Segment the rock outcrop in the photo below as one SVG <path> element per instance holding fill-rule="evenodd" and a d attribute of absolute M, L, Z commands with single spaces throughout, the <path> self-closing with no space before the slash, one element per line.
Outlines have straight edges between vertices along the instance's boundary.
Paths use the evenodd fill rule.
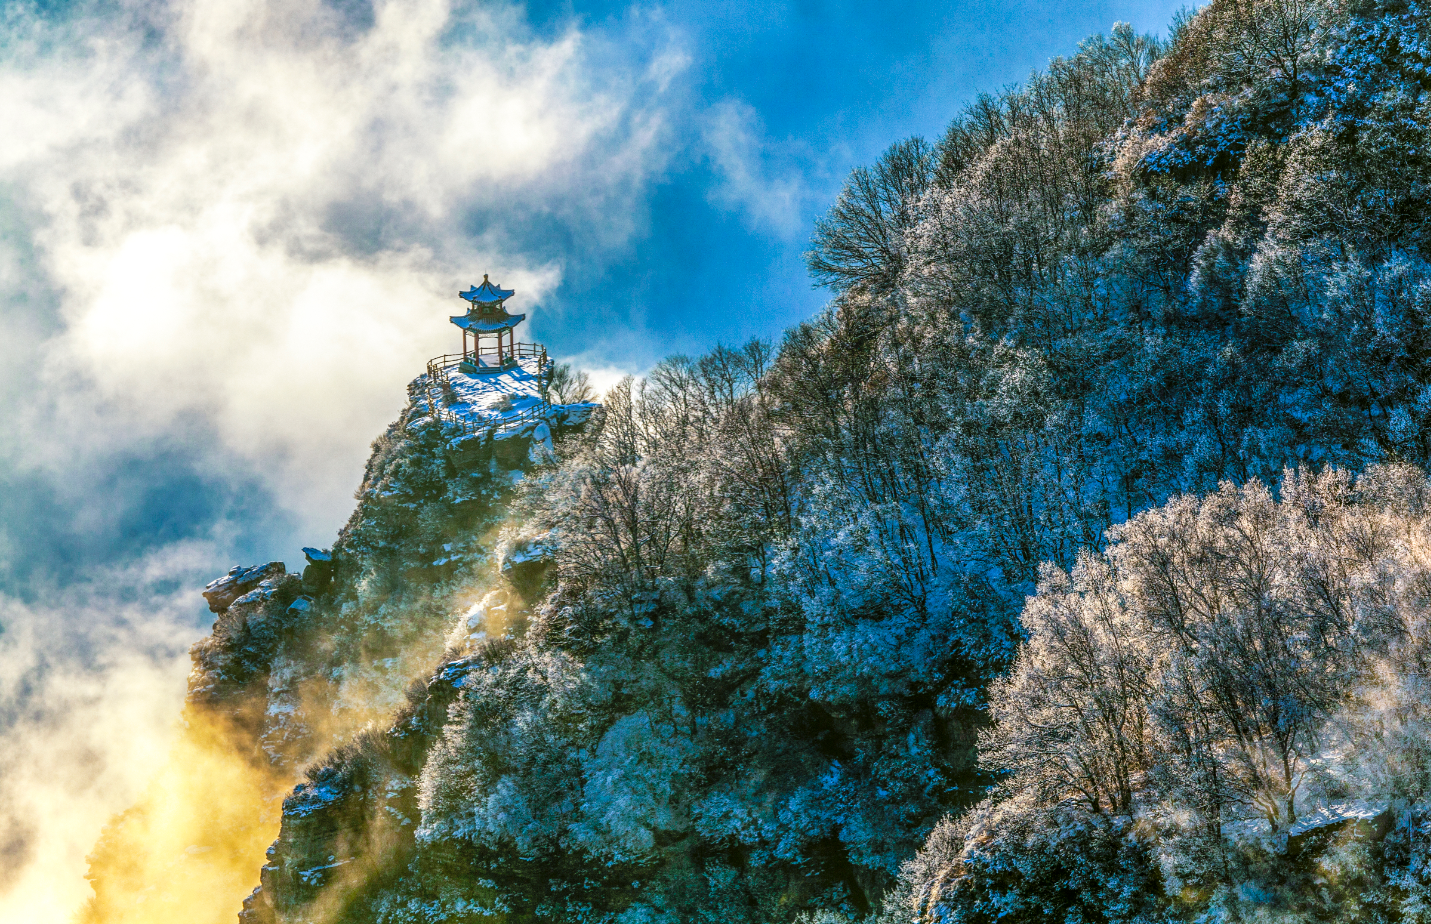
<path fill-rule="evenodd" d="M 216 613 L 223 613 L 239 598 L 258 587 L 262 582 L 279 577 L 286 573 L 286 566 L 281 562 L 267 562 L 269 563 L 249 567 L 235 566 L 225 575 L 208 584 L 202 592 L 209 605 L 210 611 Z"/>
<path fill-rule="evenodd" d="M 356 889 L 411 850 L 418 811 L 415 779 L 471 662 L 448 663 L 434 677 L 453 618 L 487 593 L 495 572 L 495 527 L 525 469 L 548 457 L 553 426 L 578 426 L 592 408 L 555 409 L 546 417 L 478 439 L 480 465 L 452 450 L 461 430 L 421 410 L 418 401 L 374 444 L 355 512 L 331 549 L 305 547 L 301 576 L 278 561 L 235 567 L 202 590 L 215 619 L 212 633 L 193 647 L 184 735 L 154 784 L 137 805 L 113 821 L 91 856 L 90 877 L 97 895 L 79 924 L 151 924 L 156 920 L 230 924 L 238 913 L 248 922 L 307 920 L 308 903 Z"/>

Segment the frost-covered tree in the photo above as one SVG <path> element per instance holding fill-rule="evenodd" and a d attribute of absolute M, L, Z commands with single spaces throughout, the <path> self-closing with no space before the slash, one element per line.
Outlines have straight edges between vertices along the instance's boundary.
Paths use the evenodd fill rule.
<path fill-rule="evenodd" d="M 958 869 L 1022 861 L 1030 845 L 987 825 L 1031 828 L 1050 838 L 1077 837 L 1067 824 L 1108 826 L 1129 844 L 1154 834 L 1169 857 L 1163 873 L 1193 890 L 1164 904 L 1206 902 L 1198 894 L 1265 878 L 1243 832 L 1286 832 L 1302 809 L 1335 799 L 1398 800 L 1421 797 L 1425 777 L 1413 764 L 1425 755 L 1431 703 L 1421 686 L 1426 594 L 1431 585 L 1431 480 L 1412 467 L 1382 466 L 1354 478 L 1342 471 L 1287 474 L 1278 499 L 1260 484 L 1228 485 L 1203 498 L 1179 497 L 1118 527 L 1105 554 L 1083 557 L 1071 574 L 1050 569 L 1023 614 L 1029 635 L 1010 674 L 990 687 L 991 729 L 984 734 L 982 760 L 1005 775 L 995 801 L 975 814 L 986 827 L 964 825 L 962 850 L 937 871 L 923 870 L 925 892 L 940 876 L 962 883 L 940 901 L 957 921 L 969 918 L 997 884 L 978 884 Z M 1395 891 L 1371 896 L 1390 907 L 1400 901 Z M 1375 887 L 1380 875 L 1370 866 L 1360 872 Z M 1035 894 L 1055 883 L 1028 884 Z M 1117 880 L 1116 864 L 1100 874 Z"/>

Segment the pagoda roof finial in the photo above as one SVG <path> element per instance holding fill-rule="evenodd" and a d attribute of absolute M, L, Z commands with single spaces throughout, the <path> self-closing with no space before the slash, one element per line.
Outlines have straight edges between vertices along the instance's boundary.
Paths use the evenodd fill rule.
<path fill-rule="evenodd" d="M 515 290 L 506 290 L 492 283 L 489 279 L 488 274 L 484 274 L 483 281 L 480 286 L 473 286 L 466 291 L 459 293 L 459 297 L 469 301 L 474 305 L 484 305 L 499 304 L 515 294 Z"/>
<path fill-rule="evenodd" d="M 477 333 L 494 333 L 510 330 L 526 318 L 524 314 L 509 314 L 503 304 L 505 300 L 515 294 L 515 290 L 508 290 L 492 283 L 488 275 L 484 273 L 483 282 L 478 286 L 474 286 L 458 295 L 471 303 L 467 315 L 451 318 L 452 323 L 466 331 Z"/>

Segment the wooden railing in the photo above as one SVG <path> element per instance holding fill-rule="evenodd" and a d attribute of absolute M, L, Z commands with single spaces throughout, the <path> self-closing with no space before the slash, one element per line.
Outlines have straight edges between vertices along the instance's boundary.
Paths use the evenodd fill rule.
<path fill-rule="evenodd" d="M 544 345 L 522 342 L 512 344 L 512 350 L 505 350 L 500 354 L 494 351 L 485 351 L 481 353 L 455 354 L 445 354 L 428 361 L 429 380 L 446 379 L 446 370 L 459 366 L 462 361 L 469 357 L 476 357 L 480 359 L 487 357 L 534 358 L 538 359 L 538 377 L 544 390 L 547 376 L 550 371 L 550 365 Z"/>
<path fill-rule="evenodd" d="M 489 430 L 495 435 L 519 429 L 530 421 L 547 416 L 551 406 L 547 400 L 547 386 L 550 373 L 550 367 L 544 345 L 528 343 L 515 343 L 512 351 L 504 351 L 504 355 L 537 359 L 538 403 L 515 414 L 506 414 L 494 419 L 471 419 L 454 413 L 446 406 L 453 397 L 449 374 L 461 365 L 462 361 L 473 354 L 446 354 L 429 360 L 426 389 L 428 404 L 434 418 L 458 429 L 466 436 Z"/>
<path fill-rule="evenodd" d="M 532 357 L 539 358 L 541 362 L 541 366 L 544 368 L 547 362 L 547 357 L 545 346 L 540 344 L 521 342 L 516 342 L 511 345 L 515 356 L 520 357 Z"/>

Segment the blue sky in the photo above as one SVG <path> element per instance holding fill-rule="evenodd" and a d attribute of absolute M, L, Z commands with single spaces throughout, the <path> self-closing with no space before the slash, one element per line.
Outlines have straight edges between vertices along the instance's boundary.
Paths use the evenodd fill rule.
<path fill-rule="evenodd" d="M 299 567 L 301 545 L 329 546 L 350 511 L 370 443 L 396 416 L 427 357 L 458 349 L 456 292 L 487 274 L 519 291 L 511 306 L 532 318 L 523 335 L 611 380 L 670 355 L 779 333 L 825 304 L 803 269 L 809 233 L 851 170 L 913 133 L 933 139 L 968 100 L 1018 81 L 1117 21 L 1161 33 L 1178 5 L 1164 2 L 821 3 L 817 2 L 456 4 L 442 0 L 124 0 L 35 5 L 15 0 L 0 12 L 0 436 L 0 776 L 10 788 L 0 803 L 0 920 L 64 920 L 84 894 L 83 859 L 105 819 L 133 799 L 147 774 L 127 753 L 162 753 L 183 696 L 188 648 L 209 626 L 198 588 L 234 564 L 280 559 Z"/>
<path fill-rule="evenodd" d="M 613 351 L 594 360 L 639 367 L 669 352 L 704 350 L 717 341 L 772 336 L 820 309 L 827 294 L 812 287 L 801 259 L 815 220 L 829 206 L 851 167 L 871 161 L 892 142 L 917 133 L 933 140 L 971 97 L 1021 81 L 1055 55 L 1071 54 L 1081 39 L 1126 20 L 1142 31 L 1162 32 L 1182 2 L 1082 3 L 737 2 L 634 9 L 624 4 L 533 3 L 526 10 L 533 30 L 552 35 L 572 26 L 619 35 L 654 21 L 671 29 L 690 58 L 683 89 L 693 113 L 724 104 L 742 106 L 759 136 L 757 163 L 762 176 L 794 190 L 788 224 L 763 223 L 721 194 L 727 181 L 691 125 L 667 174 L 653 181 L 641 205 L 644 221 L 625 247 L 600 254 L 588 263 L 577 254 L 565 254 L 574 270 L 547 300 L 562 323 L 541 325 L 541 334 L 559 352 L 576 354 L 590 341 L 615 341 Z M 611 335 L 635 320 L 650 336 L 639 342 Z"/>

